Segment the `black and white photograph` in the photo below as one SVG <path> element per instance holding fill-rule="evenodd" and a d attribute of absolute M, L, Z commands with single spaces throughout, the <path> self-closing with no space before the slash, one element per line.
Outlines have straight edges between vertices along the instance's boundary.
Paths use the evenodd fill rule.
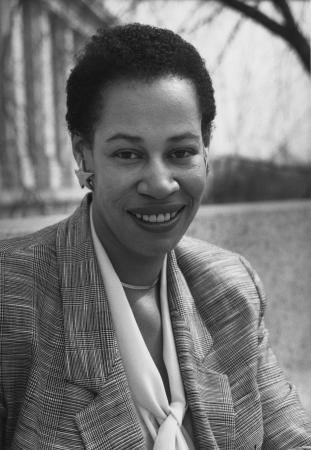
<path fill-rule="evenodd" d="M 0 0 L 0 450 L 286 450 L 311 449 L 311 0 Z"/>

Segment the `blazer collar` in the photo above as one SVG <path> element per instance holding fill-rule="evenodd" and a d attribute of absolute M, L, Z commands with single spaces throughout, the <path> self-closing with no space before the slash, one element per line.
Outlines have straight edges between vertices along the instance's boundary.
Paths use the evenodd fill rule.
<path fill-rule="evenodd" d="M 111 371 L 118 354 L 117 344 L 103 282 L 98 269 L 90 231 L 89 218 L 89 207 L 91 196 L 86 196 L 83 201 L 80 208 L 67 220 L 61 223 L 58 230 L 56 247 L 58 262 L 61 294 L 63 307 L 64 326 L 66 357 L 66 376 L 69 381 L 97 392 L 105 381 Z"/>
<path fill-rule="evenodd" d="M 97 394 L 94 401 L 75 418 L 86 448 L 90 448 L 90 442 L 96 442 L 104 448 L 120 448 L 120 436 L 126 436 L 128 448 L 143 448 L 143 438 L 120 355 L 105 289 L 97 262 L 91 236 L 89 220 L 89 207 L 91 195 L 84 198 L 80 208 L 67 220 L 61 223 L 58 230 L 56 248 L 59 270 L 61 295 L 63 304 L 65 351 L 65 376 L 68 381 L 90 390 Z M 195 303 L 188 285 L 178 265 L 173 251 L 168 257 L 168 297 L 172 323 L 178 357 L 184 385 L 192 416 L 195 439 L 198 447 L 216 449 L 226 440 L 227 449 L 234 448 L 227 444 L 234 441 L 234 415 L 232 405 L 228 404 L 228 394 L 230 388 L 226 377 L 206 367 L 204 362 L 207 355 L 213 351 L 213 341 L 195 307 Z M 219 415 L 215 421 L 212 413 L 214 400 L 217 399 Z M 116 432 L 114 425 L 121 416 L 122 422 Z"/>
<path fill-rule="evenodd" d="M 67 220 L 61 223 L 58 230 L 56 247 L 60 280 L 60 287 L 63 306 L 65 350 L 65 378 L 69 382 L 91 391 L 95 394 L 94 400 L 76 416 L 76 424 L 79 430 L 86 449 L 96 448 L 115 449 L 121 448 L 120 437 L 123 446 L 125 441 L 127 448 L 144 449 L 144 442 L 141 427 L 136 417 L 136 413 L 119 352 L 105 289 L 97 262 L 90 231 L 89 216 L 90 194 L 83 200 L 80 208 Z M 114 427 L 119 421 L 120 427 Z"/>
<path fill-rule="evenodd" d="M 168 296 L 171 313 L 171 318 L 179 363 L 187 399 L 191 412 L 194 437 L 199 449 L 216 449 L 221 448 L 234 449 L 235 429 L 234 412 L 230 386 L 227 376 L 216 371 L 210 363 L 213 359 L 213 340 L 200 315 L 191 292 L 191 280 L 186 281 L 183 274 L 178 265 L 175 253 L 171 252 L 168 259 L 168 272 L 167 276 Z"/>

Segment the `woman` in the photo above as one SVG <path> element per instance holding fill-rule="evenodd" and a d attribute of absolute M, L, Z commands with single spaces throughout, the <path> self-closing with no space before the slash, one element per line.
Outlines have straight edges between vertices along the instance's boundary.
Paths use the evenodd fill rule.
<path fill-rule="evenodd" d="M 31 235 L 2 243 L 1 289 L 2 311 L 2 448 L 7 449 L 223 449 L 284 449 L 311 446 L 310 427 L 293 389 L 285 380 L 270 349 L 263 322 L 265 300 L 259 280 L 243 258 L 211 245 L 183 237 L 200 204 L 206 183 L 207 152 L 215 110 L 213 87 L 203 61 L 192 46 L 170 31 L 134 24 L 101 31 L 89 42 L 70 75 L 67 87 L 67 117 L 80 184 L 91 189 L 71 218 Z"/>

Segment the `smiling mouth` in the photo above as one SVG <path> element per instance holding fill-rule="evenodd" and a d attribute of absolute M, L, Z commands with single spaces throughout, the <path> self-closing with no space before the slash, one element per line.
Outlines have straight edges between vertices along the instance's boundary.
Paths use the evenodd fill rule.
<path fill-rule="evenodd" d="M 167 224 L 174 220 L 181 212 L 184 208 L 185 207 L 183 207 L 178 210 L 175 211 L 156 214 L 154 214 L 146 215 L 148 214 L 130 213 L 130 214 L 140 221 L 146 224 Z"/>

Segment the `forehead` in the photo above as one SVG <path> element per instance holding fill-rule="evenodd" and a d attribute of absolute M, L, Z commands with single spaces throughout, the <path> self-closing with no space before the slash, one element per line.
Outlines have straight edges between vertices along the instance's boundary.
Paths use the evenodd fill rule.
<path fill-rule="evenodd" d="M 123 126 L 136 128 L 151 124 L 155 127 L 163 127 L 169 121 L 170 126 L 188 122 L 189 125 L 196 126 L 201 123 L 201 114 L 195 87 L 190 80 L 172 76 L 168 76 L 150 81 L 130 80 L 115 82 L 105 87 L 101 93 L 101 102 L 102 106 L 99 115 L 97 125 L 109 127 Z"/>

